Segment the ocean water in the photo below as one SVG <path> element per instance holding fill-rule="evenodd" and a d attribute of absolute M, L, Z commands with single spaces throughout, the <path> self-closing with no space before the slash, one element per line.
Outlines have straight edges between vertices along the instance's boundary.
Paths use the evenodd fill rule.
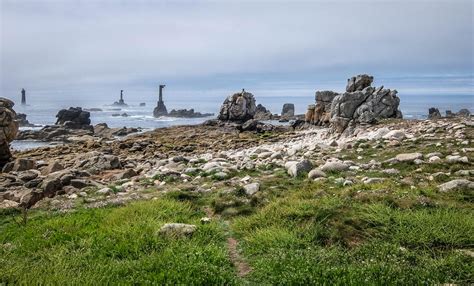
<path fill-rule="evenodd" d="M 106 123 L 110 127 L 140 127 L 147 131 L 157 128 L 178 125 L 188 125 L 199 124 L 209 119 L 216 118 L 221 104 L 226 96 L 214 97 L 187 98 L 183 100 L 164 100 L 169 112 L 172 109 L 193 108 L 197 111 L 204 113 L 214 113 L 214 116 L 202 118 L 173 118 L 169 117 L 153 118 L 153 112 L 156 102 L 130 98 L 127 102 L 128 107 L 115 107 L 101 99 L 90 99 L 85 100 L 79 96 L 69 96 L 67 100 L 50 99 L 41 101 L 33 98 L 26 107 L 18 104 L 14 108 L 17 113 L 25 113 L 29 122 L 41 126 L 54 124 L 56 120 L 55 116 L 60 109 L 78 106 L 85 108 L 99 108 L 103 111 L 91 112 L 91 124 Z M 446 110 L 459 111 L 462 107 L 474 112 L 474 94 L 434 95 L 415 94 L 411 95 L 402 93 L 398 95 L 401 101 L 400 108 L 405 119 L 426 119 L 430 107 L 438 107 L 443 115 Z M 273 113 L 280 113 L 284 103 L 290 102 L 295 104 L 296 114 L 304 113 L 308 105 L 314 103 L 314 95 L 286 97 L 266 95 L 261 97 L 256 96 L 257 102 L 262 104 Z M 42 146 L 43 143 L 27 141 L 15 141 L 11 144 L 14 149 L 21 150 Z M 112 115 L 127 113 L 127 117 Z M 144 107 L 139 106 L 141 102 L 147 103 Z"/>

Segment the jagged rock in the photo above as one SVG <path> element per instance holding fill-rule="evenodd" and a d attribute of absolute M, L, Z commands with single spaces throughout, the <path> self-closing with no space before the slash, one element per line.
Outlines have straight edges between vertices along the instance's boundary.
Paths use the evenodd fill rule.
<path fill-rule="evenodd" d="M 18 122 L 20 128 L 21 127 L 35 127 L 35 125 L 30 123 L 27 119 L 27 115 L 22 113 L 18 113 L 16 116 L 15 120 Z"/>
<path fill-rule="evenodd" d="M 196 118 L 213 116 L 215 114 L 211 113 L 205 113 L 195 112 L 194 109 L 188 109 L 190 110 L 184 109 L 176 110 L 174 109 L 170 111 L 168 115 L 169 117 L 188 118 Z"/>
<path fill-rule="evenodd" d="M 333 100 L 338 94 L 338 93 L 331 91 L 317 91 L 315 95 L 316 104 L 314 108 L 314 114 L 310 121 L 310 123 L 318 125 L 325 125 L 329 124 L 331 117 L 331 104 Z"/>
<path fill-rule="evenodd" d="M 94 128 L 89 124 L 91 123 L 90 118 L 90 112 L 86 111 L 83 111 L 81 107 L 71 107 L 68 109 L 64 109 L 60 110 L 56 116 L 57 120 L 56 124 L 65 126 L 66 128 L 75 129 L 90 129 Z"/>
<path fill-rule="evenodd" d="M 45 175 L 49 175 L 49 174 L 63 170 L 64 170 L 64 166 L 58 162 L 56 161 L 55 161 L 51 163 L 42 170 L 42 174 Z"/>
<path fill-rule="evenodd" d="M 222 120 L 233 121 L 237 121 L 244 122 L 250 119 L 253 119 L 256 112 L 255 98 L 254 98 L 253 94 L 243 91 L 242 92 L 234 94 L 226 98 L 220 109 L 218 119 Z"/>
<path fill-rule="evenodd" d="M 401 100 L 396 96 L 397 90 L 383 89 L 383 86 L 377 89 L 370 86 L 373 77 L 366 78 L 364 74 L 359 81 L 355 79 L 354 83 L 348 83 L 348 89 L 353 91 L 338 95 L 333 100 L 331 106 L 331 126 L 333 131 L 341 133 L 351 124 L 363 123 L 372 124 L 380 119 L 387 118 L 401 118 L 402 116 L 398 108 Z"/>
<path fill-rule="evenodd" d="M 259 104 L 258 104 L 256 108 L 256 113 L 255 111 L 254 119 L 261 120 L 271 120 L 273 116 L 271 112 L 264 107 L 263 105 Z"/>
<path fill-rule="evenodd" d="M 401 118 L 402 114 L 398 108 L 400 100 L 397 96 L 397 90 L 383 89 L 383 86 L 378 88 L 370 87 L 374 77 L 363 74 L 349 79 L 347 84 L 345 93 L 340 94 L 330 91 L 320 91 L 316 92 L 316 105 L 313 107 L 309 105 L 305 120 L 316 125 L 324 125 L 329 123 L 333 132 L 342 133 L 350 126 L 355 126 L 355 124 L 372 124 L 381 119 L 388 118 Z"/>
<path fill-rule="evenodd" d="M 371 86 L 372 83 L 374 78 L 373 77 L 366 74 L 362 74 L 349 78 L 346 87 L 346 92 L 350 92 L 361 91 L 367 87 Z"/>
<path fill-rule="evenodd" d="M 437 119 L 441 118 L 441 114 L 439 110 L 436 108 L 433 107 L 429 108 L 428 120 L 429 119 Z"/>
<path fill-rule="evenodd" d="M 13 109 L 14 103 L 8 99 L 0 97 L 0 168 L 2 168 L 5 164 L 11 160 L 12 156 L 9 147 L 10 142 L 14 140 L 17 135 L 19 128 L 19 123 L 15 120 L 16 116 L 16 113 Z"/>
<path fill-rule="evenodd" d="M 295 116 L 295 107 L 293 103 L 285 103 L 282 108 L 281 117 L 284 118 L 291 118 Z"/>

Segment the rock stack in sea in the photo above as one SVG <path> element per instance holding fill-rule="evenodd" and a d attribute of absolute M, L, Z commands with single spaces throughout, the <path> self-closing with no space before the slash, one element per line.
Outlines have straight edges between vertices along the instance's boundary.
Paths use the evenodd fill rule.
<path fill-rule="evenodd" d="M 61 125 L 67 128 L 72 129 L 89 129 L 94 128 L 89 124 L 91 123 L 90 116 L 90 112 L 82 110 L 82 107 L 71 107 L 68 109 L 64 109 L 60 110 L 56 116 L 57 120 L 56 124 Z"/>
<path fill-rule="evenodd" d="M 341 94 L 330 91 L 320 91 L 316 92 L 316 105 L 309 105 L 305 120 L 310 123 L 320 125 L 329 125 L 333 131 L 338 133 L 349 132 L 358 124 L 372 124 L 381 119 L 390 118 L 402 118 L 402 114 L 398 107 L 401 100 L 397 97 L 397 90 L 386 89 L 382 86 L 378 88 L 372 87 L 373 77 L 365 74 L 361 74 L 349 79 L 346 88 L 346 92 Z"/>
<path fill-rule="evenodd" d="M 6 98 L 0 98 L 0 167 L 2 167 L 11 160 L 12 156 L 9 147 L 9 143 L 14 140 L 18 132 L 19 124 L 15 119 L 17 115 L 13 109 L 14 103 Z"/>

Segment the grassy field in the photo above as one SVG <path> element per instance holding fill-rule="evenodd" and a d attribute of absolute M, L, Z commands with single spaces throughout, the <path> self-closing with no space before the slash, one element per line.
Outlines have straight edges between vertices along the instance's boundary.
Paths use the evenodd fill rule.
<path fill-rule="evenodd" d="M 261 284 L 302 285 L 315 284 L 338 285 L 428 285 L 449 283 L 464 284 L 474 283 L 474 197 L 472 192 L 439 193 L 436 186 L 450 179 L 442 176 L 428 181 L 428 175 L 440 171 L 453 173 L 470 167 L 462 164 L 426 164 L 421 166 L 405 163 L 399 163 L 388 167 L 400 170 L 400 175 L 391 175 L 377 171 L 363 171 L 358 176 L 383 177 L 384 181 L 369 185 L 358 183 L 348 186 L 337 183 L 336 179 L 347 175 L 333 172 L 325 182 L 311 182 L 304 177 L 290 178 L 285 171 L 271 166 L 256 171 L 233 174 L 242 177 L 250 174 L 261 182 L 261 191 L 249 198 L 241 190 L 200 193 L 180 189 L 178 182 L 169 182 L 175 190 L 148 201 L 137 201 L 124 206 L 95 209 L 80 208 L 68 213 L 34 210 L 29 212 L 27 225 L 19 224 L 21 213 L 5 212 L 0 215 L 0 284 L 191 284 L 195 285 L 224 284 Z M 191 237 L 171 238 L 156 234 L 161 226 L 169 221 L 196 224 L 198 229 Z M 392 150 L 379 149 L 377 156 L 387 159 L 397 152 L 411 150 L 409 145 Z M 239 262 L 229 251 L 229 237 L 238 241 Z M 211 224 L 200 224 L 200 217 L 212 215 Z M 247 276 L 240 273 L 238 263 L 249 270 Z M 218 184 L 212 176 L 204 179 Z M 406 183 L 402 178 L 409 178 L 414 184 Z M 442 148 L 436 148 L 447 155 L 449 151 Z M 367 149 L 366 158 L 375 150 Z M 354 156 L 349 152 L 339 156 Z M 431 151 L 429 146 L 423 153 Z"/>

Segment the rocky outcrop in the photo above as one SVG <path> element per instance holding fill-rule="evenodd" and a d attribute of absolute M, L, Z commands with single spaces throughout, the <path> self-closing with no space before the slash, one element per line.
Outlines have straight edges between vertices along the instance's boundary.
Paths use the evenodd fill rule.
<path fill-rule="evenodd" d="M 19 126 L 17 121 L 15 120 L 16 114 L 13 109 L 14 103 L 6 98 L 0 98 L 0 168 L 10 161 L 12 157 L 9 147 L 9 143 L 14 140 L 17 134 Z"/>
<path fill-rule="evenodd" d="M 441 114 L 439 110 L 437 109 L 439 108 L 430 107 L 432 108 L 429 108 L 429 109 L 428 119 L 437 119 L 441 118 Z"/>
<path fill-rule="evenodd" d="M 37 125 L 32 124 L 27 120 L 27 116 L 26 114 L 18 113 L 16 116 L 15 120 L 18 122 L 20 128 L 21 127 L 34 127 Z"/>
<path fill-rule="evenodd" d="M 220 109 L 220 112 L 218 118 L 219 120 L 244 122 L 250 119 L 253 119 L 256 112 L 256 107 L 254 95 L 244 90 L 242 92 L 234 94 L 226 98 Z"/>
<path fill-rule="evenodd" d="M 82 107 L 71 107 L 68 109 L 64 109 L 60 110 L 56 116 L 57 120 L 56 125 L 61 125 L 67 128 L 72 129 L 92 129 L 90 118 L 90 112 L 82 110 Z"/>
<path fill-rule="evenodd" d="M 159 102 L 158 100 L 157 105 L 154 109 L 153 113 L 154 117 L 159 117 L 168 115 L 167 109 L 164 103 L 163 98 L 163 87 L 164 89 L 165 85 L 160 85 L 159 88 Z"/>
<path fill-rule="evenodd" d="M 305 118 L 306 121 L 312 124 L 319 125 L 324 125 L 329 123 L 331 116 L 331 104 L 333 100 L 338 94 L 332 91 L 317 91 L 315 95 L 316 105 L 308 105 L 308 111 Z"/>
<path fill-rule="evenodd" d="M 373 77 L 365 74 L 349 78 L 345 93 L 340 94 L 329 91 L 316 92 L 316 104 L 314 107 L 310 106 L 305 118 L 307 122 L 319 125 L 330 125 L 333 132 L 341 133 L 345 131 L 349 126 L 353 127 L 357 124 L 372 124 L 381 119 L 388 118 L 401 118 L 402 114 L 398 108 L 400 100 L 397 96 L 397 90 L 384 89 L 383 86 L 378 88 L 372 87 Z M 354 129 L 350 127 L 349 132 Z"/>
<path fill-rule="evenodd" d="M 366 74 L 361 74 L 363 75 L 359 75 L 349 78 L 346 87 L 346 92 L 350 92 L 361 91 L 365 88 L 371 86 L 372 83 L 374 78 L 373 77 Z"/>
<path fill-rule="evenodd" d="M 282 108 L 281 118 L 290 118 L 294 117 L 295 113 L 295 107 L 293 103 L 285 103 Z"/>
<path fill-rule="evenodd" d="M 256 108 L 256 113 L 255 111 L 254 119 L 261 120 L 271 120 L 273 117 L 272 113 L 263 106 L 264 105 L 258 104 Z"/>
<path fill-rule="evenodd" d="M 169 117 L 188 118 L 194 118 L 209 117 L 215 115 L 212 113 L 205 113 L 195 112 L 194 109 L 182 109 L 176 110 L 174 109 L 170 111 L 168 115 Z"/>

